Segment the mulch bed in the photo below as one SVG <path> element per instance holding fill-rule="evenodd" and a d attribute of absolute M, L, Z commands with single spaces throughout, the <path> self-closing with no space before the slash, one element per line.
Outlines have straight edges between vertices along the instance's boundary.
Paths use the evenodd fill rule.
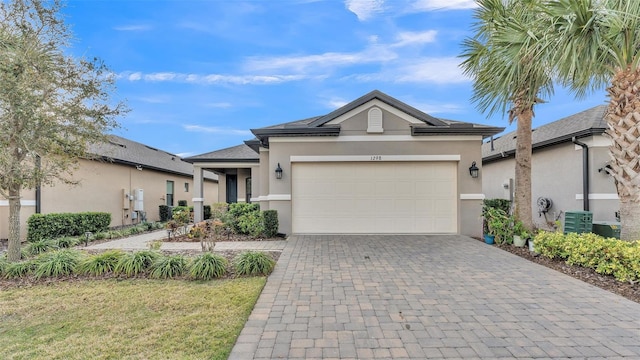
<path fill-rule="evenodd" d="M 551 259 L 530 252 L 526 246 L 521 248 L 510 245 L 502 244 L 504 245 L 492 245 L 528 260 L 534 262 L 565 274 L 592 285 L 619 295 L 635 302 L 640 303 L 640 283 L 631 284 L 617 281 L 613 276 L 598 274 L 593 269 L 570 265 L 566 264 L 563 260 Z M 483 240 L 477 239 L 477 240 L 485 242 Z"/>

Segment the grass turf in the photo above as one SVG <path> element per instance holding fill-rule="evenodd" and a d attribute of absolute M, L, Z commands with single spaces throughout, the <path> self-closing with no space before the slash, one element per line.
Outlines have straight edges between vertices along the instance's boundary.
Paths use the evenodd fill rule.
<path fill-rule="evenodd" d="M 223 359 L 227 358 L 266 281 L 263 277 L 201 282 L 172 280 L 108 280 L 86 281 L 12 289 L 0 291 L 0 359 Z"/>

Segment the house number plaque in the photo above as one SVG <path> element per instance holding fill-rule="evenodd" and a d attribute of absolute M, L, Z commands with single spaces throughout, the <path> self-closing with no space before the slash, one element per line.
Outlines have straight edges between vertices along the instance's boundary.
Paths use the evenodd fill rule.
<path fill-rule="evenodd" d="M 382 160 L 382 156 L 380 155 L 372 155 L 370 159 L 372 161 L 380 161 Z"/>

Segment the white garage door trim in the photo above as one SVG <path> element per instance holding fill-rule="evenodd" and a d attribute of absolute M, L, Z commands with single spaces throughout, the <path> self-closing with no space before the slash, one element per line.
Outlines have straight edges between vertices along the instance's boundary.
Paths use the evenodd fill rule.
<path fill-rule="evenodd" d="M 294 162 L 373 162 L 380 161 L 385 162 L 412 161 L 410 162 L 429 161 L 460 161 L 460 155 L 337 155 L 335 156 L 291 156 L 289 161 Z"/>
<path fill-rule="evenodd" d="M 386 160 L 346 161 L 294 161 L 291 168 L 292 180 L 292 233 L 457 233 L 458 227 L 457 161 L 396 161 Z M 343 159 L 354 157 L 339 157 Z"/>

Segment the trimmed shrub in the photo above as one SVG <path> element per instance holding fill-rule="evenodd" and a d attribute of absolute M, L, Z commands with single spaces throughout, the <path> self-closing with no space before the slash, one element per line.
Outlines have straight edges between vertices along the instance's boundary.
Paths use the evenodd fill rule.
<path fill-rule="evenodd" d="M 228 216 L 225 222 L 235 233 L 244 234 L 248 234 L 255 237 L 260 236 L 264 231 L 262 217 L 258 204 L 248 203 L 234 203 L 229 205 L 229 209 L 227 213 Z"/>
<path fill-rule="evenodd" d="M 26 239 L 30 242 L 45 238 L 56 238 L 68 236 L 77 236 L 84 235 L 85 231 L 95 233 L 107 230 L 111 222 L 111 214 L 104 212 L 85 212 L 83 213 L 65 213 L 37 214 L 31 215 L 27 221 L 28 230 Z"/>
<path fill-rule="evenodd" d="M 278 229 L 279 225 L 277 213 L 277 210 L 265 210 L 261 213 L 263 214 L 263 219 L 264 235 L 269 238 L 274 237 L 278 234 Z"/>
<path fill-rule="evenodd" d="M 611 238 L 606 238 L 590 233 L 579 234 L 571 233 L 565 235 L 559 232 L 540 232 L 534 239 L 535 250 L 540 252 L 542 256 L 565 260 L 568 264 L 591 268 L 600 274 L 613 275 L 618 281 L 635 283 L 640 281 L 640 241 L 629 242 Z"/>
<path fill-rule="evenodd" d="M 226 223 L 227 221 L 228 213 L 228 209 L 229 205 L 226 203 L 214 203 L 211 207 L 211 216 L 214 220 L 216 219 L 221 220 L 221 221 Z"/>
<path fill-rule="evenodd" d="M 34 274 L 36 278 L 47 277 L 56 277 L 70 275 L 74 273 L 82 258 L 82 253 L 76 250 L 66 249 L 58 250 L 40 255 L 36 260 L 37 266 L 35 269 Z"/>
<path fill-rule="evenodd" d="M 162 222 L 166 222 L 170 220 L 171 218 L 171 211 L 169 206 L 165 205 L 160 205 L 159 208 L 159 213 L 160 221 Z"/>
<path fill-rule="evenodd" d="M 206 220 L 211 219 L 212 213 L 212 209 L 210 205 L 204 205 L 203 208 L 203 216 L 204 220 Z"/>
<path fill-rule="evenodd" d="M 27 256 L 34 256 L 56 249 L 58 246 L 58 242 L 55 240 L 45 239 L 41 239 L 36 241 L 28 243 L 25 249 Z"/>
<path fill-rule="evenodd" d="M 188 271 L 191 277 L 196 280 L 209 280 L 223 276 L 226 272 L 226 269 L 228 262 L 223 256 L 207 252 L 193 259 L 189 266 Z"/>
<path fill-rule="evenodd" d="M 130 277 L 138 275 L 147 271 L 151 268 L 154 262 L 160 255 L 159 253 L 149 250 L 143 250 L 132 253 L 128 253 L 120 258 L 114 270 L 115 274 L 121 274 Z"/>
<path fill-rule="evenodd" d="M 187 268 L 187 261 L 183 255 L 171 255 L 167 256 L 163 256 L 157 259 L 154 263 L 150 274 L 153 278 L 164 279 L 172 278 L 183 275 Z"/>
<path fill-rule="evenodd" d="M 178 206 L 181 207 L 186 207 L 187 205 L 187 200 L 178 200 Z"/>
<path fill-rule="evenodd" d="M 114 272 L 116 267 L 120 260 L 125 254 L 122 250 L 110 250 L 94 255 L 90 256 L 83 260 L 79 266 L 79 273 L 94 276 L 100 276 L 109 273 Z"/>
<path fill-rule="evenodd" d="M 239 254 L 234 258 L 233 263 L 235 270 L 238 275 L 268 275 L 273 269 L 275 265 L 275 261 L 270 256 L 265 253 L 257 251 L 246 251 Z"/>

